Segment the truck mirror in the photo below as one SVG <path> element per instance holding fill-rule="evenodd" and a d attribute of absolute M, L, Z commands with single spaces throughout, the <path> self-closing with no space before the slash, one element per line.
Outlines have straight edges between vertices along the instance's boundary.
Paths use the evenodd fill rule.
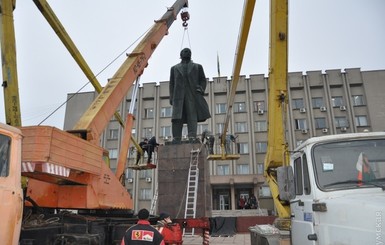
<path fill-rule="evenodd" d="M 277 170 L 277 178 L 278 182 L 279 194 L 280 199 L 285 201 L 289 201 L 295 198 L 294 178 L 293 169 L 291 166 L 285 166 L 283 167 L 278 167 Z"/>

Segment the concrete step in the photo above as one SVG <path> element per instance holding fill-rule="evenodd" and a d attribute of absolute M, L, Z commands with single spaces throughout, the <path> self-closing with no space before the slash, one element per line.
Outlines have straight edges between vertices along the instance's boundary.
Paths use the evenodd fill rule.
<path fill-rule="evenodd" d="M 250 216 L 267 216 L 268 214 L 267 209 L 242 209 L 238 210 L 212 210 L 212 217 L 231 217 Z"/>

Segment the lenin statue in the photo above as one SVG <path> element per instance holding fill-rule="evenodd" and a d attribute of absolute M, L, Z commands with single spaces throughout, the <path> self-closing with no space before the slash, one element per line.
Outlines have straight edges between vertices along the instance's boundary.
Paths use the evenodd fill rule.
<path fill-rule="evenodd" d="M 169 89 L 170 93 L 170 103 L 172 106 L 172 125 L 173 143 L 181 143 L 183 124 L 187 123 L 188 132 L 188 136 L 190 143 L 195 143 L 200 141 L 197 138 L 197 123 L 202 122 L 211 117 L 208 107 L 208 105 L 204 97 L 207 82 L 202 65 L 193 63 L 191 59 L 191 50 L 188 48 L 184 48 L 180 53 L 181 62 L 171 68 Z"/>

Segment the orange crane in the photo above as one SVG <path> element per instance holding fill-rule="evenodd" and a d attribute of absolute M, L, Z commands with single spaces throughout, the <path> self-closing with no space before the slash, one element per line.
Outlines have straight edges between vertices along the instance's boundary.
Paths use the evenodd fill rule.
<path fill-rule="evenodd" d="M 72 209 L 84 214 L 91 214 L 101 213 L 105 215 L 115 213 L 132 214 L 133 205 L 131 197 L 119 180 L 124 168 L 126 157 L 120 161 L 115 175 L 110 169 L 107 151 L 98 145 L 100 136 L 119 105 L 135 81 L 142 73 L 147 64 L 148 60 L 159 44 L 180 11 L 188 6 L 187 0 L 177 0 L 160 19 L 156 21 L 151 29 L 124 62 L 106 86 L 102 88 L 78 51 L 66 32 L 57 33 L 61 38 L 90 81 L 94 84 L 99 95 L 80 119 L 71 132 L 67 132 L 50 126 L 37 126 L 21 127 L 18 100 L 18 91 L 16 65 L 16 54 L 13 21 L 13 11 L 15 7 L 15 0 L 1 0 L 2 40 L 2 55 L 4 84 L 6 112 L 11 111 L 13 105 L 19 113 L 7 113 L 7 123 L 19 127 L 19 131 L 1 123 L 0 138 L 4 136 L 4 140 L 0 144 L 5 159 L 3 163 L 7 168 L 4 178 L 0 178 L 1 196 L 5 196 L 2 190 L 9 190 L 9 186 L 16 186 L 12 192 L 14 196 L 1 204 L 1 214 L 8 212 L 7 219 L 0 223 L 0 235 L 6 244 L 16 244 L 19 239 L 22 212 L 21 208 L 22 200 L 20 181 L 21 175 L 28 177 L 28 185 L 25 191 L 25 203 L 29 205 L 38 206 L 40 210 L 65 209 Z M 56 18 L 45 0 L 33 0 L 52 26 L 64 30 Z M 130 141 L 133 118 L 132 113 L 126 120 L 125 126 L 126 134 L 125 143 Z M 112 244 L 112 237 L 107 233 L 99 240 L 106 244 Z M 43 239 L 34 231 L 29 231 L 34 239 Z M 77 239 L 69 234 L 61 235 L 65 239 Z M 94 235 L 82 234 L 89 240 L 94 239 Z M 54 235 L 49 232 L 51 227 L 45 231 L 45 236 Z M 40 227 L 40 232 L 45 229 Z M 182 17 L 186 15 L 185 11 Z"/>

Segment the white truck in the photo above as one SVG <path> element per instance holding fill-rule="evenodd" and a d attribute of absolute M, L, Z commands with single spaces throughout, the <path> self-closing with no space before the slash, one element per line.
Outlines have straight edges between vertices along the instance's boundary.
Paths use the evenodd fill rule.
<path fill-rule="evenodd" d="M 385 244 L 385 132 L 379 132 L 334 135 L 310 138 L 294 150 L 290 157 L 290 167 L 279 167 L 277 171 L 280 200 L 290 202 L 291 218 L 291 224 L 289 232 L 284 240 L 283 232 L 273 227 L 260 226 L 256 227 L 257 237 L 257 244 L 286 244 L 290 242 L 294 245 L 346 245 Z"/>

